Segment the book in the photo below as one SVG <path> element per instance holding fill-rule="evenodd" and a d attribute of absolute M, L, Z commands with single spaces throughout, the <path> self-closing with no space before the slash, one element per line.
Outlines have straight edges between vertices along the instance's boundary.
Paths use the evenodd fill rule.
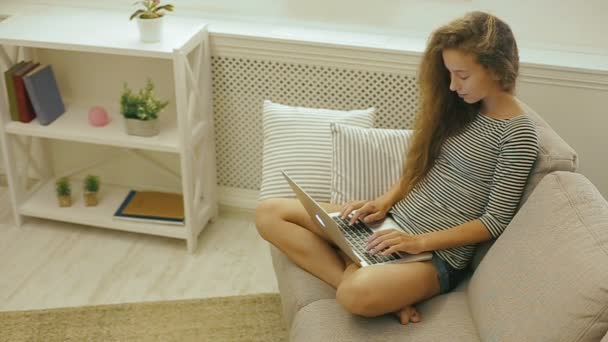
<path fill-rule="evenodd" d="M 133 220 L 133 221 L 183 225 L 184 223 L 184 215 L 183 198 L 182 194 L 164 192 L 150 191 L 140 191 L 130 190 L 122 203 L 116 211 L 114 215 L 115 219 Z"/>
<path fill-rule="evenodd" d="M 19 121 L 19 113 L 17 107 L 17 103 L 14 84 L 13 79 L 13 74 L 27 63 L 24 61 L 20 61 L 12 66 L 7 70 L 5 71 L 4 75 L 7 94 L 7 98 L 9 103 L 9 109 L 11 120 L 15 121 Z"/>
<path fill-rule="evenodd" d="M 42 125 L 48 125 L 55 120 L 65 112 L 65 107 L 52 69 L 51 65 L 45 64 L 37 67 L 31 70 L 23 77 L 26 89 L 29 96 L 39 122 Z"/>
<path fill-rule="evenodd" d="M 31 122 L 36 116 L 35 112 L 28 93 L 25 88 L 24 80 L 23 79 L 24 75 L 39 65 L 39 63 L 27 62 L 26 61 L 26 65 L 21 68 L 13 74 L 13 79 L 16 102 L 17 108 L 19 115 L 19 121 L 26 123 Z"/>

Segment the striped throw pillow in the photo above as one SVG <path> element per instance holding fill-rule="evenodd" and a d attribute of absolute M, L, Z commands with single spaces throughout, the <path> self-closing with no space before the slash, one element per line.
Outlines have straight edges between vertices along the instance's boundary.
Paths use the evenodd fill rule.
<path fill-rule="evenodd" d="M 338 204 L 356 200 L 371 200 L 386 193 L 401 177 L 409 144 L 413 130 L 403 130 L 355 127 L 334 122 L 331 126 L 333 149 L 332 175 L 331 188 L 331 203 Z"/>
<path fill-rule="evenodd" d="M 293 198 L 295 195 L 282 175 L 279 170 L 284 170 L 308 193 L 316 200 L 322 202 L 330 202 L 330 193 L 332 154 L 332 141 L 330 127 L 330 122 L 339 122 L 362 127 L 371 127 L 374 120 L 375 108 L 363 110 L 343 111 L 286 106 L 266 100 L 263 106 L 263 130 L 264 138 L 262 179 L 259 200 L 276 197 Z"/>

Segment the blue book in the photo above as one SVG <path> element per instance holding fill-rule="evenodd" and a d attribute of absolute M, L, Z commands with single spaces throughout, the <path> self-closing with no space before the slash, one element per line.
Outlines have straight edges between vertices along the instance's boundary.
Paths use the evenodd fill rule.
<path fill-rule="evenodd" d="M 23 78 L 27 92 L 34 108 L 39 123 L 43 125 L 47 125 L 51 123 L 65 112 L 64 104 L 51 66 L 47 64 L 39 66 L 26 74 Z"/>

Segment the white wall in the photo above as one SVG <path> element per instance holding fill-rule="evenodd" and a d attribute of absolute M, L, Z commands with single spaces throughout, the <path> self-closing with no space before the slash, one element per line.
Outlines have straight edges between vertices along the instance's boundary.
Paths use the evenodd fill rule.
<path fill-rule="evenodd" d="M 551 45 L 561 47 L 574 47 L 603 50 L 608 53 L 608 40 L 603 35 L 608 29 L 608 0 L 564 1 L 542 0 L 531 1 L 521 0 L 506 1 L 502 0 L 388 0 L 303 0 L 233 0 L 229 1 L 173 0 L 177 4 L 181 3 L 213 12 L 221 10 L 230 15 L 247 15 L 284 21 L 289 20 L 301 21 L 311 24 L 330 26 L 340 25 L 344 27 L 367 31 L 384 31 L 398 33 L 406 32 L 424 37 L 436 27 L 467 11 L 482 10 L 491 12 L 501 17 L 510 24 L 522 45 Z"/>
<path fill-rule="evenodd" d="M 293 25 L 338 28 L 360 32 L 370 32 L 425 37 L 436 27 L 467 11 L 482 10 L 496 14 L 510 24 L 519 42 L 522 47 L 551 47 L 559 49 L 596 52 L 608 55 L 608 40 L 603 36 L 608 30 L 608 0 L 587 0 L 583 1 L 567 0 L 558 1 L 552 0 L 410 0 L 208 0 L 162 0 L 176 6 L 176 14 L 209 17 L 227 17 L 250 21 L 288 23 Z M 124 8 L 126 13 L 135 8 L 132 1 L 120 0 L 22 0 L 21 3 L 53 4 L 65 4 L 94 7 Z"/>
<path fill-rule="evenodd" d="M 606 152 L 608 145 L 607 131 L 608 123 L 608 112 L 605 107 L 608 102 L 608 89 L 589 89 L 572 86 L 564 86 L 556 84 L 543 84 L 521 81 L 518 86 L 518 97 L 537 111 L 568 144 L 577 151 L 579 158 L 579 172 L 586 176 L 600 191 L 604 197 L 608 200 L 608 160 Z"/>

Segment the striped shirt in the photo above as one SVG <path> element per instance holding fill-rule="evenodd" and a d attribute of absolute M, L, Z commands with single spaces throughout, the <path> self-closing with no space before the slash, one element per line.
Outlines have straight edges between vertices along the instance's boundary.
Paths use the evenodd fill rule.
<path fill-rule="evenodd" d="M 489 231 L 493 238 L 498 238 L 513 217 L 517 208 L 530 171 L 536 159 L 538 151 L 538 139 L 535 125 L 527 115 L 522 115 L 509 119 L 495 119 L 479 113 L 461 132 L 446 139 L 442 146 L 438 157 L 426 176 L 413 188 L 407 196 L 394 205 L 390 212 L 395 220 L 404 231 L 414 235 L 448 229 L 476 219 L 480 220 Z M 461 269 L 466 267 L 471 259 L 475 250 L 475 244 L 435 251 L 437 255 L 455 268 Z"/>

